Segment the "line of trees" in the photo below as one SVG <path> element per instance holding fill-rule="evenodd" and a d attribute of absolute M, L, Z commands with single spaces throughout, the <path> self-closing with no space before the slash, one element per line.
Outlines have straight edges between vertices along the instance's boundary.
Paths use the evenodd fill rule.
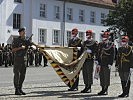
<path fill-rule="evenodd" d="M 107 19 L 105 19 L 105 26 L 109 26 L 110 28 L 107 30 L 112 31 L 113 29 L 113 33 L 116 34 L 122 35 L 121 33 L 123 33 L 123 35 L 127 35 L 129 36 L 131 42 L 132 40 L 133 42 L 133 0 L 118 0 L 120 1 L 116 0 L 112 0 L 112 3 L 113 1 L 115 5 L 113 10 L 111 11 L 110 12 L 107 17 Z"/>

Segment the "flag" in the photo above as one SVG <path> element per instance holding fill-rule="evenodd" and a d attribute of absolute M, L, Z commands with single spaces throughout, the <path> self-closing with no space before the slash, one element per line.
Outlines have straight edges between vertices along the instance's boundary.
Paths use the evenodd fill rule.
<path fill-rule="evenodd" d="M 53 68 L 62 80 L 68 87 L 72 87 L 76 80 L 79 76 L 81 69 L 85 60 L 87 56 L 87 54 L 85 51 L 78 59 L 77 56 L 77 48 L 69 47 L 44 47 L 44 49 L 41 49 L 41 50 Z"/>

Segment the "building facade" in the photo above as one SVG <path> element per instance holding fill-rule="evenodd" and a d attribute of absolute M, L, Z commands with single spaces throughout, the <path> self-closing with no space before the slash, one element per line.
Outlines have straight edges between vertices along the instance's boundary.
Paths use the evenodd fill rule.
<path fill-rule="evenodd" d="M 14 37 L 18 36 L 18 30 L 21 26 L 26 28 L 26 35 L 29 37 L 32 33 L 33 35 L 33 39 L 32 37 L 33 42 L 37 44 L 41 44 L 49 46 L 67 46 L 68 42 L 68 41 L 71 37 L 71 30 L 74 28 L 78 28 L 79 32 L 78 36 L 84 40 L 85 40 L 85 31 L 89 29 L 90 29 L 94 32 L 94 36 L 95 40 L 100 41 L 100 34 L 102 30 L 106 31 L 107 27 L 103 26 L 103 21 L 106 17 L 109 12 L 113 7 L 111 1 L 113 0 L 0 0 L 0 43 L 11 44 Z"/>

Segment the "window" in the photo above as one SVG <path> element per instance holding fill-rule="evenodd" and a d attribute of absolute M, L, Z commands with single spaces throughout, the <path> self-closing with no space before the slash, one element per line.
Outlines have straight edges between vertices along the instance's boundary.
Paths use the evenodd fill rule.
<path fill-rule="evenodd" d="M 103 13 L 101 13 L 101 24 L 104 24 L 105 14 Z"/>
<path fill-rule="evenodd" d="M 54 11 L 55 9 L 54 13 L 55 11 L 54 15 L 55 19 L 60 19 L 60 7 L 58 6 L 54 6 Z"/>
<path fill-rule="evenodd" d="M 83 41 L 84 39 L 84 32 L 79 32 L 78 35 L 79 33 L 79 39 L 80 37 Z"/>
<path fill-rule="evenodd" d="M 91 11 L 90 14 L 90 21 L 91 23 L 95 23 L 95 19 L 96 15 L 95 17 L 95 12 Z"/>
<path fill-rule="evenodd" d="M 46 4 L 40 4 L 40 17 L 46 18 Z"/>
<path fill-rule="evenodd" d="M 39 36 L 39 43 L 46 43 L 46 39 L 47 33 L 46 29 L 40 29 L 38 30 Z"/>
<path fill-rule="evenodd" d="M 73 12 L 72 8 L 67 8 L 67 19 L 68 21 L 72 21 L 73 19 L 73 15 L 72 17 Z"/>
<path fill-rule="evenodd" d="M 58 30 L 53 30 L 53 44 L 55 45 L 59 45 L 60 39 L 60 31 Z"/>
<path fill-rule="evenodd" d="M 13 17 L 13 28 L 15 29 L 19 29 L 21 26 L 21 14 L 15 14 L 14 12 Z"/>
<path fill-rule="evenodd" d="M 71 40 L 71 31 L 67 31 L 67 43 L 68 45 L 70 38 Z"/>
<path fill-rule="evenodd" d="M 85 17 L 85 11 L 83 10 L 79 10 L 79 20 L 80 22 L 84 22 L 85 20 L 84 21 Z"/>
<path fill-rule="evenodd" d="M 14 2 L 22 3 L 22 0 L 14 0 Z"/>

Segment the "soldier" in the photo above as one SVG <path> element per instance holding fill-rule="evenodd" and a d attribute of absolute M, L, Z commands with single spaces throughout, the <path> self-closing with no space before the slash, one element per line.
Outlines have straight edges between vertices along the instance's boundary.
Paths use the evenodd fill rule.
<path fill-rule="evenodd" d="M 22 91 L 22 86 L 25 78 L 26 70 L 26 53 L 29 45 L 31 44 L 30 41 L 25 39 L 25 30 L 24 28 L 20 28 L 18 31 L 19 33 L 19 37 L 15 39 L 14 40 L 12 44 L 12 52 L 14 52 L 14 66 L 13 70 L 14 74 L 14 83 L 15 91 L 15 95 L 25 95 L 25 92 Z"/>
<path fill-rule="evenodd" d="M 97 58 L 96 56 L 97 60 L 98 61 L 96 61 L 98 65 L 97 66 L 97 67 L 101 67 L 96 69 L 100 69 L 99 75 L 100 77 L 100 84 L 102 88 L 102 90 L 97 94 L 100 95 L 107 95 L 108 93 L 108 87 L 110 84 L 110 73 L 111 67 L 113 63 L 114 57 L 114 45 L 110 40 L 109 42 L 109 37 L 110 33 L 108 32 L 104 32 L 102 36 L 103 40 L 102 42 L 98 44 Z"/>
<path fill-rule="evenodd" d="M 81 44 L 82 40 L 77 37 L 78 31 L 78 29 L 74 28 L 72 31 L 72 39 L 69 40 L 68 47 L 78 47 L 79 50 L 78 51 L 77 57 L 79 57 L 82 53 L 82 42 Z M 73 91 L 78 90 L 79 77 L 78 77 L 73 86 L 69 89 L 67 90 L 69 91 Z"/>
<path fill-rule="evenodd" d="M 5 67 L 8 67 L 8 63 L 10 58 L 9 57 L 8 45 L 7 44 L 4 48 L 3 53 L 4 51 L 4 59 Z"/>
<path fill-rule="evenodd" d="M 48 63 L 47 59 L 43 54 L 43 59 L 44 67 L 48 66 L 47 63 Z"/>
<path fill-rule="evenodd" d="M 42 52 L 39 52 L 39 66 L 43 66 L 41 65 L 42 61 L 42 54 L 43 56 Z M 40 51 L 40 50 L 39 49 L 39 51 Z"/>
<path fill-rule="evenodd" d="M 11 66 L 14 64 L 12 62 L 13 58 L 13 54 L 11 48 L 7 49 L 9 50 L 9 63 L 8 61 L 10 67 Z"/>
<path fill-rule="evenodd" d="M 34 52 L 32 47 L 30 47 L 29 50 L 29 65 L 33 66 L 31 65 L 33 65 L 34 57 Z"/>
<path fill-rule="evenodd" d="M 131 84 L 130 77 L 131 71 L 133 71 L 133 53 L 131 45 L 130 47 L 128 43 L 129 39 L 128 36 L 122 36 L 122 40 L 121 44 L 122 46 L 118 48 L 118 52 L 117 56 L 116 63 L 115 65 L 118 70 L 121 82 L 123 93 L 117 97 L 127 97 L 129 96 L 130 84 Z"/>
<path fill-rule="evenodd" d="M 3 49 L 2 47 L 0 43 L 0 66 L 2 66 L 3 56 L 3 51 L 2 53 Z"/>
<path fill-rule="evenodd" d="M 39 51 L 37 47 L 35 51 L 34 50 L 35 56 L 35 66 L 38 67 L 39 67 Z"/>
<path fill-rule="evenodd" d="M 93 83 L 93 74 L 94 60 L 94 56 L 96 52 L 97 48 L 97 44 L 96 41 L 94 41 L 92 37 L 93 33 L 92 30 L 87 30 L 86 32 L 86 36 L 87 40 L 83 42 L 83 47 L 84 51 L 86 51 L 88 55 L 88 56 L 85 61 L 83 67 L 82 71 L 83 73 L 83 78 L 85 86 L 85 88 L 80 92 L 83 93 L 90 93 L 91 91 L 91 86 Z"/>

